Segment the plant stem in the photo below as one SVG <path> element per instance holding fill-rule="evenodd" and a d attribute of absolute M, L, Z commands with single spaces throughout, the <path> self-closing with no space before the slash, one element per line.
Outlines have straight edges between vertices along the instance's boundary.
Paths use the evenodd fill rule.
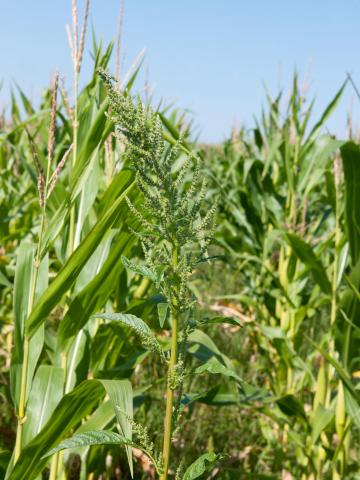
<path fill-rule="evenodd" d="M 73 154 L 72 167 L 74 168 L 76 161 L 77 157 L 78 137 L 78 71 L 77 64 L 75 61 L 74 72 L 74 106 L 73 129 Z M 68 255 L 70 256 L 74 250 L 75 234 L 75 206 L 72 206 L 70 213 L 69 239 L 68 250 Z"/>
<path fill-rule="evenodd" d="M 332 280 L 332 295 L 331 300 L 330 323 L 330 328 L 333 328 L 336 320 L 337 308 L 337 289 L 339 254 L 340 235 L 339 212 L 339 206 L 338 189 L 336 189 L 336 193 L 335 200 L 336 204 L 335 211 L 335 230 L 334 253 L 333 271 Z M 328 372 L 326 400 L 326 405 L 327 409 L 330 406 L 331 396 L 330 386 L 332 378 L 333 378 L 334 370 L 333 366 L 329 364 L 328 367 Z M 332 336 L 329 343 L 330 352 L 333 356 L 335 348 L 334 340 Z"/>
<path fill-rule="evenodd" d="M 74 75 L 74 102 L 73 125 L 73 157 L 70 172 L 74 169 L 77 160 L 78 140 L 78 90 L 79 70 L 77 61 L 78 57 L 77 46 L 75 46 Z M 76 243 L 76 214 L 75 205 L 72 205 L 70 212 L 69 237 L 68 248 L 68 258 L 72 253 L 77 246 Z M 60 471 L 61 465 L 59 453 L 56 453 L 51 464 L 50 471 L 50 480 L 56 480 Z M 67 382 L 68 372 L 66 372 L 67 352 L 65 352 L 62 359 L 62 363 L 65 373 L 65 385 Z M 63 393 L 67 394 L 66 388 L 64 385 L 64 389 Z M 71 185 L 71 176 L 68 183 Z"/>
<path fill-rule="evenodd" d="M 57 474 L 58 465 L 59 461 L 59 457 L 58 455 L 54 455 L 51 461 L 50 472 L 49 476 L 49 480 L 56 480 Z"/>
<path fill-rule="evenodd" d="M 172 317 L 172 331 L 171 350 L 170 361 L 168 369 L 168 377 L 166 397 L 166 407 L 165 424 L 163 448 L 162 456 L 163 462 L 163 472 L 161 476 L 161 480 L 167 480 L 170 458 L 172 430 L 172 421 L 174 397 L 174 391 L 170 386 L 169 378 L 174 370 L 177 360 L 178 334 L 177 302 L 174 298 L 173 305 L 174 313 Z M 172 262 L 174 271 L 176 271 L 178 264 L 178 248 L 175 241 L 173 247 L 173 255 Z"/>
<path fill-rule="evenodd" d="M 22 435 L 26 414 L 26 402 L 28 383 L 29 352 L 29 344 L 30 340 L 26 332 L 24 332 L 23 345 L 23 359 L 21 373 L 21 379 L 19 403 L 18 419 L 14 457 L 14 466 L 20 455 L 22 448 Z M 41 247 L 45 224 L 45 205 L 43 206 L 41 217 L 41 221 L 38 244 L 34 264 L 34 271 L 31 283 L 31 288 L 29 297 L 27 314 L 30 315 L 35 301 L 36 287 L 40 263 Z M 46 197 L 46 187 L 45 189 L 45 199 Z"/>

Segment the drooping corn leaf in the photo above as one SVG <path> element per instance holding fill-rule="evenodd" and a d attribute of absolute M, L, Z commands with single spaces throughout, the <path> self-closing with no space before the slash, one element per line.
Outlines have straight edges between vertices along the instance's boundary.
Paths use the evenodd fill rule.
<path fill-rule="evenodd" d="M 46 460 L 41 460 L 41 457 L 47 453 L 47 451 L 59 443 L 79 422 L 83 418 L 89 415 L 104 394 L 104 389 L 100 382 L 87 380 L 81 384 L 61 399 L 54 411 L 42 429 L 24 448 L 16 464 L 8 476 L 9 480 L 17 480 L 21 478 L 34 479 L 41 473 L 47 462 Z"/>
<path fill-rule="evenodd" d="M 286 233 L 285 238 L 295 253 L 298 258 L 308 267 L 312 274 L 315 281 L 325 293 L 331 293 L 331 284 L 328 278 L 325 270 L 322 264 L 320 259 L 316 256 L 309 244 L 305 242 L 302 238 L 295 234 L 291 233 Z"/>
<path fill-rule="evenodd" d="M 69 309 L 60 325 L 58 334 L 62 345 L 68 339 L 77 334 L 80 329 L 84 327 L 90 316 L 97 310 L 103 307 L 113 290 L 114 284 L 124 268 L 120 258 L 121 253 L 130 251 L 136 240 L 134 236 L 126 232 L 121 232 L 120 236 L 113 244 L 108 257 L 100 270 L 93 279 L 90 280 L 83 290 L 78 293 L 71 303 Z"/>
<path fill-rule="evenodd" d="M 86 380 L 70 392 L 63 396 L 50 417 L 39 433 L 24 447 L 16 464 L 8 477 L 11 480 L 16 480 L 20 478 L 34 479 L 41 473 L 47 462 L 43 457 L 49 450 L 57 445 L 79 422 L 82 419 L 91 413 L 96 405 L 103 396 L 106 391 L 109 395 L 111 400 L 115 405 L 118 400 L 120 401 L 120 408 L 130 419 L 132 414 L 132 404 L 129 408 L 128 393 L 131 386 L 123 381 L 112 380 L 112 385 L 104 385 L 101 380 Z M 124 401 L 119 396 L 116 392 L 116 388 L 125 388 Z"/>
<path fill-rule="evenodd" d="M 30 316 L 25 326 L 30 337 L 35 333 L 37 329 L 59 301 L 64 293 L 74 284 L 77 276 L 90 257 L 104 235 L 116 220 L 120 214 L 120 209 L 125 197 L 134 185 L 130 184 L 117 199 L 108 211 L 100 218 L 87 236 L 73 253 L 50 285 L 40 298 Z"/>

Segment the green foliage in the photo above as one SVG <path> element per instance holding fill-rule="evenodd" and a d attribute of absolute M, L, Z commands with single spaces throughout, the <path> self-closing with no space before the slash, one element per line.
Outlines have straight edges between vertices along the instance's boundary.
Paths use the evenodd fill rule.
<path fill-rule="evenodd" d="M 109 76 L 103 71 L 100 72 L 109 90 L 111 112 L 110 117 L 116 126 L 119 138 L 125 137 L 127 147 L 126 154 L 135 169 L 137 184 L 144 197 L 144 207 L 141 212 L 128 200 L 128 206 L 143 228 L 143 232 L 138 233 L 149 270 L 137 268 L 137 273 L 142 273 L 156 278 L 161 292 L 171 306 L 179 311 L 185 311 L 192 307 L 192 295 L 188 288 L 188 279 L 197 261 L 204 253 L 211 238 L 211 232 L 216 205 L 212 206 L 202 218 L 200 210 L 206 187 L 205 181 L 200 185 L 200 169 L 198 165 L 199 159 L 192 155 L 185 158 L 179 171 L 174 176 L 173 165 L 177 158 L 182 141 L 181 136 L 174 146 L 167 148 L 163 138 L 162 124 L 158 115 L 139 101 L 135 104 L 129 95 L 119 95 Z M 194 164 L 195 172 L 188 188 L 184 189 L 184 178 L 192 161 Z M 176 269 L 173 265 L 173 258 L 179 252 L 183 253 L 177 260 Z M 200 246 L 198 254 L 195 249 L 197 243 Z M 200 194 L 196 196 L 197 188 L 200 188 Z M 134 265 L 129 266 L 134 272 Z"/>
<path fill-rule="evenodd" d="M 55 448 L 49 451 L 44 457 L 45 458 L 65 449 L 95 445 L 102 445 L 107 444 L 135 446 L 135 444 L 130 440 L 114 432 L 108 431 L 91 431 L 76 435 L 62 442 Z"/>
<path fill-rule="evenodd" d="M 80 92 L 74 82 L 74 105 L 70 105 L 65 88 L 61 89 L 61 103 L 54 103 L 56 88 L 47 89 L 36 108 L 19 87 L 12 96 L 9 118 L 0 120 L 0 308 L 1 314 L 0 475 L 8 479 L 49 477 L 53 480 L 69 476 L 73 460 L 78 462 L 77 478 L 128 478 L 144 479 L 154 475 L 188 480 L 212 475 L 225 480 L 252 478 L 355 479 L 359 464 L 359 304 L 360 269 L 359 250 L 359 148 L 356 142 L 342 142 L 323 132 L 328 118 L 341 99 L 344 84 L 317 121 L 313 121 L 313 102 L 307 103 L 296 74 L 288 103 L 281 94 L 271 99 L 251 130 L 236 131 L 221 145 L 200 149 L 193 143 L 191 125 L 180 109 L 155 109 L 131 93 L 142 62 L 136 63 L 121 88 L 107 73 L 113 45 L 100 45 L 93 37 L 94 75 Z M 214 452 L 228 452 L 229 458 Z"/>
<path fill-rule="evenodd" d="M 198 458 L 194 463 L 187 468 L 184 475 L 183 480 L 193 480 L 200 477 L 205 472 L 210 470 L 223 456 L 219 454 L 211 453 L 207 453 Z"/>
<path fill-rule="evenodd" d="M 146 348 L 155 353 L 159 354 L 160 358 L 163 363 L 167 363 L 167 361 L 163 350 L 161 346 L 154 335 L 151 330 L 145 322 L 139 318 L 131 314 L 118 313 L 102 314 L 99 313 L 94 316 L 96 318 L 101 318 L 107 320 L 120 322 L 129 327 L 133 330 L 139 335 L 142 345 Z"/>

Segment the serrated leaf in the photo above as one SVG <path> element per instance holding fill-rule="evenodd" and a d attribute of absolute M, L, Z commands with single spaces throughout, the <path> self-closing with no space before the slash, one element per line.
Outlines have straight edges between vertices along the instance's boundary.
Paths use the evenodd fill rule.
<path fill-rule="evenodd" d="M 210 452 L 202 455 L 186 469 L 183 480 L 193 480 L 199 478 L 203 473 L 207 472 L 213 468 L 216 463 L 225 456 L 221 454 L 215 454 L 214 452 Z"/>
<path fill-rule="evenodd" d="M 152 332 L 148 325 L 141 319 L 132 314 L 118 313 L 101 313 L 93 315 L 93 318 L 101 318 L 107 320 L 114 321 L 118 321 L 132 329 L 139 335 L 141 340 L 144 347 L 158 353 L 163 361 L 165 361 L 164 353 L 161 346 Z"/>
<path fill-rule="evenodd" d="M 100 318 L 111 321 L 118 321 L 134 330 L 138 334 L 147 336 L 152 335 L 152 332 L 148 325 L 141 319 L 132 314 L 118 313 L 99 313 L 92 316 L 95 318 Z"/>
<path fill-rule="evenodd" d="M 220 362 L 216 357 L 212 357 L 205 363 L 197 368 L 194 373 L 201 374 L 206 372 L 212 374 L 220 374 L 229 377 L 233 378 L 239 382 L 242 382 L 242 380 L 231 368 L 227 367 Z"/>
<path fill-rule="evenodd" d="M 149 268 L 144 265 L 138 265 L 129 260 L 128 258 L 123 255 L 121 257 L 122 262 L 125 267 L 126 268 L 133 272 L 143 276 L 149 278 L 154 282 L 158 281 L 157 280 L 157 277 L 155 273 Z"/>
<path fill-rule="evenodd" d="M 41 457 L 42 460 L 62 450 L 67 449 L 88 446 L 95 445 L 116 444 L 120 445 L 134 446 L 133 442 L 125 437 L 117 433 L 109 431 L 98 431 L 91 431 L 74 435 L 74 436 L 62 442 L 56 447 L 51 450 Z"/>

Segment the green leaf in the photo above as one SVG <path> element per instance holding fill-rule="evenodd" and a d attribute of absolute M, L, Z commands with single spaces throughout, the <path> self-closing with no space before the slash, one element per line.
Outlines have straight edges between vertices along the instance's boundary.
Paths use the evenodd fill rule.
<path fill-rule="evenodd" d="M 302 238 L 295 234 L 288 233 L 285 234 L 285 238 L 290 246 L 297 256 L 309 269 L 312 273 L 315 281 L 325 293 L 331 294 L 331 284 L 328 278 L 325 270 L 319 258 L 315 254 L 312 249 L 310 245 L 305 242 Z"/>
<path fill-rule="evenodd" d="M 15 274 L 14 291 L 14 317 L 15 321 L 14 336 L 14 347 L 12 351 L 12 357 L 10 373 L 11 393 L 16 409 L 19 401 L 22 369 L 24 332 L 28 314 L 29 299 L 33 280 L 34 271 L 33 267 L 34 259 L 34 247 L 32 244 L 22 243 L 19 248 Z M 44 337 L 44 330 L 42 327 L 29 342 L 29 359 L 27 371 L 27 381 L 26 398 L 27 400 L 31 387 L 31 383 L 36 366 L 43 347 Z M 46 255 L 40 263 L 35 291 L 35 298 L 37 298 L 47 286 L 48 280 L 48 256 Z"/>
<path fill-rule="evenodd" d="M 132 426 L 131 421 L 133 418 L 133 393 L 131 384 L 129 380 L 100 380 L 106 391 L 109 396 L 115 414 L 118 421 L 119 427 L 122 435 L 131 442 L 132 438 Z M 133 475 L 133 468 L 132 449 L 130 445 L 126 445 L 127 457 L 132 477 Z"/>
<path fill-rule="evenodd" d="M 115 413 L 113 409 L 112 405 L 110 401 L 105 401 L 95 410 L 87 420 L 83 422 L 80 426 L 74 433 L 77 434 L 84 433 L 90 431 L 97 431 L 101 430 L 106 429 L 115 418 Z M 72 453 L 78 453 L 81 457 L 82 461 L 86 461 L 85 460 L 89 451 L 89 447 L 83 447 L 76 450 Z"/>
<path fill-rule="evenodd" d="M 200 330 L 196 329 L 189 334 L 188 340 L 190 344 L 188 351 L 197 358 L 202 361 L 206 361 L 213 357 L 214 357 L 221 363 L 228 368 L 233 369 L 233 365 L 231 361 L 225 354 L 221 353 L 215 344 L 209 336 L 204 332 Z"/>
<path fill-rule="evenodd" d="M 238 376 L 234 370 L 230 368 L 223 365 L 216 357 L 211 357 L 207 362 L 200 366 L 196 368 L 195 373 L 200 374 L 206 372 L 212 374 L 220 374 L 229 377 L 233 378 L 237 381 L 241 383 L 242 379 Z"/>
<path fill-rule="evenodd" d="M 125 267 L 126 268 L 133 272 L 143 276 L 149 278 L 154 282 L 156 283 L 157 281 L 157 275 L 149 268 L 144 265 L 138 265 L 132 262 L 127 258 L 123 255 L 121 257 L 122 262 Z"/>
<path fill-rule="evenodd" d="M 128 439 L 123 436 L 111 431 L 88 431 L 88 432 L 77 434 L 70 438 L 62 442 L 56 447 L 51 450 L 41 457 L 43 459 L 48 457 L 62 450 L 67 449 L 88 446 L 95 445 L 116 444 L 118 445 L 122 444 L 128 446 L 134 445 L 132 441 Z"/>
<path fill-rule="evenodd" d="M 0 285 L 7 287 L 8 287 L 12 288 L 12 284 L 8 279 L 6 275 L 0 270 Z"/>
<path fill-rule="evenodd" d="M 132 416 L 132 406 L 128 395 L 131 387 L 128 382 L 113 380 L 115 381 L 86 380 L 72 391 L 64 396 L 60 401 L 39 434 L 23 449 L 19 458 L 8 478 L 10 480 L 16 480 L 24 478 L 28 480 L 32 480 L 36 479 L 46 465 L 47 461 L 44 457 L 49 450 L 57 445 L 72 429 L 78 425 L 81 420 L 89 415 L 104 395 L 104 390 L 109 394 L 112 407 L 119 402 L 120 409 L 130 417 Z M 115 389 L 120 389 L 124 388 L 124 392 L 116 392 Z M 93 423 L 88 426 L 97 426 Z M 142 447 L 132 444 L 138 448 Z"/>
<path fill-rule="evenodd" d="M 167 315 L 169 304 L 167 303 L 158 303 L 157 305 L 157 309 L 160 327 L 163 328 Z"/>
<path fill-rule="evenodd" d="M 35 111 L 30 101 L 17 83 L 16 82 L 16 87 L 20 95 L 24 109 L 29 116 L 34 114 L 35 112 Z"/>
<path fill-rule="evenodd" d="M 10 378 L 11 394 L 16 408 L 18 407 L 20 392 L 21 375 L 23 358 L 23 347 L 25 324 L 28 313 L 29 296 L 30 294 L 33 270 L 34 252 L 34 248 L 33 244 L 22 242 L 19 247 L 17 257 L 14 285 L 14 296 L 13 300 L 14 310 L 14 347 L 12 352 Z"/>
<path fill-rule="evenodd" d="M 299 400 L 292 394 L 288 394 L 278 399 L 277 398 L 276 402 L 282 412 L 288 416 L 296 416 L 305 420 L 307 420 L 306 417 L 303 406 Z"/>
<path fill-rule="evenodd" d="M 12 363 L 22 363 L 23 353 L 22 349 L 23 343 L 23 338 L 25 326 L 25 322 L 28 315 L 28 311 L 29 297 L 31 289 L 34 255 L 34 245 L 27 243 L 21 243 L 18 250 L 15 275 L 14 288 L 14 348 L 12 354 Z"/>
<path fill-rule="evenodd" d="M 71 288 L 80 272 L 88 260 L 107 231 L 120 215 L 121 205 L 125 197 L 133 187 L 132 183 L 117 199 L 106 213 L 99 219 L 90 232 L 77 249 L 73 253 L 50 285 L 40 298 L 28 319 L 26 327 L 28 331 L 29 336 L 32 336 L 43 322 L 46 317 L 60 300 L 63 294 Z"/>
<path fill-rule="evenodd" d="M 71 303 L 69 309 L 61 323 L 58 332 L 61 343 L 64 344 L 67 339 L 77 334 L 78 331 L 85 326 L 90 316 L 97 310 L 101 309 L 106 302 L 113 291 L 114 286 L 124 268 L 119 258 L 122 252 L 126 251 L 130 251 L 134 244 L 135 240 L 135 236 L 122 231 L 118 239 L 112 244 L 109 255 L 99 272 L 93 278 L 76 296 Z"/>
<path fill-rule="evenodd" d="M 95 380 L 86 380 L 71 392 L 65 395 L 58 404 L 54 411 L 38 435 L 29 442 L 22 451 L 20 456 L 9 476 L 9 480 L 27 479 L 32 480 L 38 476 L 46 465 L 46 460 L 41 460 L 41 457 L 50 449 L 57 444 L 85 417 L 90 414 L 100 399 L 104 394 L 104 388 L 102 384 Z"/>
<path fill-rule="evenodd" d="M 76 166 L 72 173 L 72 179 L 76 180 L 84 169 L 86 165 L 90 160 L 95 149 L 105 141 L 110 132 L 106 130 L 112 129 L 112 124 L 106 116 L 105 113 L 108 108 L 108 100 L 105 99 L 99 109 L 91 120 L 90 127 L 86 130 L 84 139 L 81 141 Z M 80 125 L 84 125 L 84 122 L 80 121 Z"/>
<path fill-rule="evenodd" d="M 151 336 L 153 335 L 151 330 L 147 324 L 141 319 L 132 314 L 118 313 L 98 313 L 92 316 L 95 318 L 100 318 L 111 321 L 115 321 L 120 322 L 134 330 L 138 335 Z"/>
<path fill-rule="evenodd" d="M 204 325 L 213 324 L 228 324 L 236 326 L 243 327 L 243 324 L 240 318 L 235 317 L 231 317 L 215 316 L 217 317 L 203 319 L 200 323 L 201 324 L 206 324 Z"/>
<path fill-rule="evenodd" d="M 326 349 L 314 342 L 311 338 L 304 334 L 302 335 L 306 338 L 309 343 L 322 354 L 327 361 L 334 367 L 337 373 L 343 382 L 345 387 L 349 390 L 350 394 L 356 399 L 359 400 L 359 395 L 357 391 L 352 383 L 348 373 L 343 367 L 340 363 L 331 356 Z"/>
<path fill-rule="evenodd" d="M 23 447 L 27 444 L 39 433 L 59 402 L 63 396 L 64 374 L 64 369 L 48 365 L 40 365 L 35 375 L 29 397 L 27 405 L 26 421 L 24 425 L 23 440 Z"/>
<path fill-rule="evenodd" d="M 344 90 L 347 83 L 347 79 L 343 84 L 338 91 L 335 96 L 327 106 L 318 122 L 316 123 L 309 134 L 308 138 L 305 143 L 310 143 L 316 136 L 318 133 L 320 129 L 336 107 L 342 95 Z"/>
<path fill-rule="evenodd" d="M 351 420 L 357 428 L 359 431 L 360 429 L 360 405 L 355 396 L 347 389 L 346 388 L 344 394 L 345 398 L 345 402 L 346 410 Z"/>
<path fill-rule="evenodd" d="M 164 353 L 161 346 L 152 332 L 148 325 L 141 319 L 132 314 L 118 313 L 100 313 L 93 315 L 93 318 L 100 318 L 111 321 L 115 321 L 120 322 L 124 325 L 129 327 L 137 334 L 138 334 L 144 347 L 158 353 L 163 361 L 165 361 Z"/>
<path fill-rule="evenodd" d="M 356 207 L 360 204 L 360 146 L 355 144 L 352 142 L 348 142 L 340 148 L 343 161 L 343 166 L 346 189 L 345 209 L 346 223 L 350 247 L 350 251 L 353 265 L 357 264 L 360 254 L 360 209 Z"/>
<path fill-rule="evenodd" d="M 86 379 L 88 371 L 90 358 L 88 333 L 82 329 L 74 339 L 67 355 L 67 363 L 66 367 L 67 375 L 65 386 L 65 391 L 66 393 L 70 391 L 82 381 Z"/>
<path fill-rule="evenodd" d="M 202 455 L 186 469 L 183 480 L 193 480 L 199 478 L 203 474 L 211 470 L 218 461 L 225 457 L 224 455 L 220 454 L 215 454 L 214 452 L 210 452 Z"/>
<path fill-rule="evenodd" d="M 330 423 L 334 417 L 334 411 L 325 408 L 323 405 L 319 404 L 317 408 L 311 421 L 312 430 L 311 433 L 311 440 L 313 444 L 315 444 L 320 435 L 326 428 Z"/>

